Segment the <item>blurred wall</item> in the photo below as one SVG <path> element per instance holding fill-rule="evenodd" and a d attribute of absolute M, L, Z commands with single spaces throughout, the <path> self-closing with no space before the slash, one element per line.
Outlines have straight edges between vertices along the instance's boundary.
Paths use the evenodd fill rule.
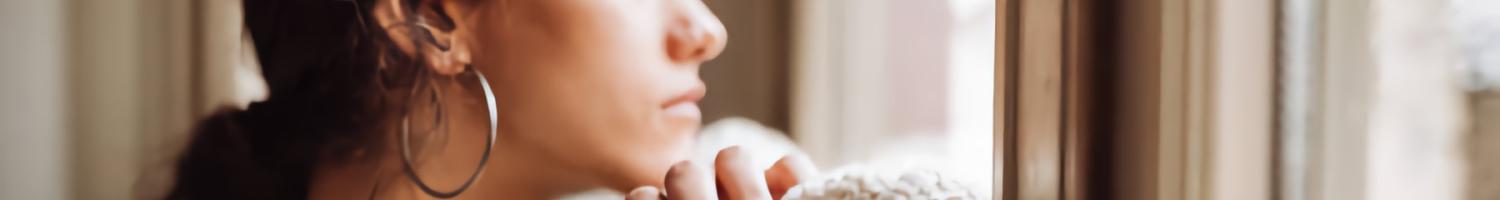
<path fill-rule="evenodd" d="M 194 118 L 206 112 L 201 107 L 215 107 L 254 95 L 242 95 L 237 81 L 242 51 L 237 1 L 103 0 L 25 1 L 0 1 L 0 21 L 6 29 L 0 36 L 0 61 L 7 62 L 0 72 L 0 142 L 0 199 L 156 199 L 170 183 L 172 164 L 181 148 L 187 131 Z"/>
<path fill-rule="evenodd" d="M 0 38 L 0 61 L 0 93 L 0 129 L 0 199 L 64 199 L 68 197 L 65 188 L 68 182 L 67 137 L 64 120 L 67 116 L 65 93 L 68 86 L 65 80 L 66 70 L 63 66 L 63 47 L 59 45 L 64 40 L 63 13 L 63 2 L 55 1 L 8 0 L 0 2 L 0 25 L 5 27 Z"/>
<path fill-rule="evenodd" d="M 726 48 L 719 57 L 704 64 L 701 69 L 700 76 L 708 87 L 708 95 L 699 103 L 703 108 L 703 123 L 709 123 L 726 117 L 737 116 L 749 118 L 770 127 L 782 130 L 788 130 L 788 88 L 790 84 L 788 73 L 788 59 L 790 55 L 789 24 L 790 3 L 786 0 L 706 0 L 705 3 L 721 20 L 728 32 L 728 39 Z"/>

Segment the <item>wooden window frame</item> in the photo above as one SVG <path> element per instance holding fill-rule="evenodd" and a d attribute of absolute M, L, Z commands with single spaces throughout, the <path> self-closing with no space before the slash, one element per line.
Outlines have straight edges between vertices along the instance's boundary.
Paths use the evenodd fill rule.
<path fill-rule="evenodd" d="M 1274 75 L 1274 3 L 1270 1 L 1198 0 L 1161 0 L 1125 3 L 1089 0 L 1007 0 L 1001 4 L 997 47 L 996 116 L 997 196 L 1006 199 L 1177 199 L 1270 198 L 1274 191 L 1272 164 Z"/>

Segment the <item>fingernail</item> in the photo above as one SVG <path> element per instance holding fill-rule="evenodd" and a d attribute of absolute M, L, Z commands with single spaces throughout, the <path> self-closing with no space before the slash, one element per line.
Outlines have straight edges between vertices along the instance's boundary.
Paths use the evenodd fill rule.
<path fill-rule="evenodd" d="M 650 186 L 643 186 L 632 190 L 628 195 L 632 198 L 629 199 L 658 199 L 661 195 L 660 190 L 654 187 Z"/>

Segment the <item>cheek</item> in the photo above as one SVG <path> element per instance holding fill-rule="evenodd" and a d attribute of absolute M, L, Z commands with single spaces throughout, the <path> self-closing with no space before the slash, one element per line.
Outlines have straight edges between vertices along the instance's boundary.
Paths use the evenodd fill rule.
<path fill-rule="evenodd" d="M 516 125 L 525 129 L 516 133 L 526 138 L 521 140 L 566 166 L 573 166 L 577 170 L 613 187 L 627 187 L 660 183 L 670 165 L 689 156 L 697 124 L 679 124 L 665 123 L 661 120 L 659 104 L 649 94 L 653 93 L 653 85 L 637 72 L 596 69 L 598 71 L 571 73 L 575 79 L 559 81 L 549 87 L 532 88 L 537 92 L 522 95 L 531 103 L 519 105 L 524 112 L 516 112 L 516 120 L 525 120 Z"/>
<path fill-rule="evenodd" d="M 492 76 L 503 83 L 496 83 L 502 119 L 512 128 L 507 134 L 514 134 L 522 145 L 548 156 L 553 161 L 594 177 L 613 186 L 658 184 L 672 163 L 687 158 L 697 123 L 666 123 L 661 118 L 661 93 L 669 93 L 669 87 L 663 85 L 661 68 L 667 67 L 650 62 L 638 53 L 630 53 L 637 46 L 626 42 L 601 42 L 596 47 L 585 50 L 566 50 L 547 48 L 534 48 L 530 51 L 515 50 L 495 62 L 505 65 L 493 65 Z"/>
<path fill-rule="evenodd" d="M 516 11 L 506 15 L 517 19 L 495 20 L 489 29 L 480 29 L 479 36 L 482 52 L 474 59 L 496 83 L 503 121 L 520 144 L 543 154 L 561 164 L 596 176 L 612 186 L 630 187 L 642 184 L 659 184 L 671 164 L 687 158 L 698 123 L 669 122 L 662 120 L 661 103 L 674 87 L 664 80 L 673 75 L 665 53 L 662 30 L 650 27 L 662 27 L 648 13 L 660 11 L 629 5 L 569 4 L 581 2 L 569 0 L 528 1 L 547 8 L 509 10 Z M 557 6 L 574 6 L 565 10 Z"/>
<path fill-rule="evenodd" d="M 615 66 L 614 69 L 632 69 L 609 72 L 610 79 L 620 81 L 609 83 L 600 83 L 592 88 L 605 89 L 595 93 L 618 95 L 614 97 L 606 98 L 594 97 L 590 99 L 606 102 L 590 102 L 596 105 L 609 105 L 599 107 L 603 112 L 582 113 L 583 115 L 608 116 L 607 118 L 598 118 L 593 127 L 586 135 L 592 146 L 596 147 L 598 159 L 611 161 L 610 170 L 623 170 L 617 172 L 626 183 L 621 183 L 627 186 L 638 186 L 644 184 L 658 184 L 673 163 L 687 158 L 697 124 L 684 124 L 663 120 L 659 95 L 668 88 L 656 83 L 656 76 L 640 66 Z"/>

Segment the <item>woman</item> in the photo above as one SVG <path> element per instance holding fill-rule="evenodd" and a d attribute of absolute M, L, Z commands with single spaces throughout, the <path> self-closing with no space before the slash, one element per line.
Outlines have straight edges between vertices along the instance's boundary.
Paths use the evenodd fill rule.
<path fill-rule="evenodd" d="M 697 102 L 706 92 L 697 75 L 700 64 L 715 57 L 723 48 L 726 36 L 722 25 L 699 0 L 244 0 L 245 19 L 270 90 L 268 101 L 253 103 L 246 110 L 221 112 L 200 124 L 186 153 L 182 155 L 170 199 L 417 199 L 440 198 L 486 199 L 544 199 L 592 188 L 604 187 L 629 193 L 631 199 L 655 199 L 665 196 L 675 199 L 769 199 L 796 183 L 792 165 L 806 165 L 803 159 L 783 160 L 769 173 L 751 167 L 736 147 L 721 151 L 714 164 L 684 162 L 700 122 Z"/>

